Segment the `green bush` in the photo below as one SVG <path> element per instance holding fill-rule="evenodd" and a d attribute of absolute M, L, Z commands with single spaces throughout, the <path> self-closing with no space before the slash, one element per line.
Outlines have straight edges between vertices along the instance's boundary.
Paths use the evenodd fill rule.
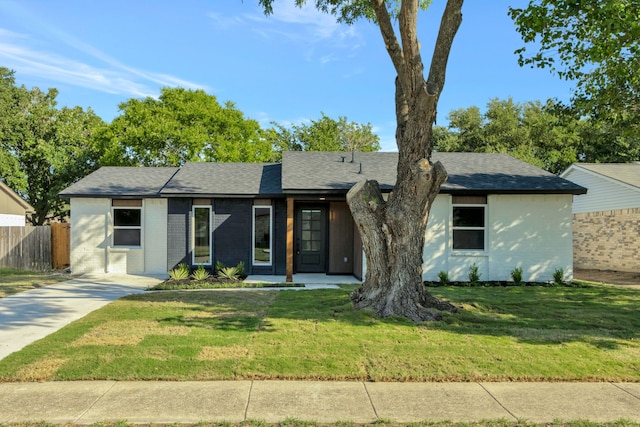
<path fill-rule="evenodd" d="M 515 267 L 511 272 L 511 277 L 515 285 L 521 285 L 522 283 L 522 277 L 523 271 L 521 267 Z"/>
<path fill-rule="evenodd" d="M 240 261 L 236 267 L 238 275 L 240 276 L 244 276 L 245 274 L 245 266 L 244 262 Z"/>
<path fill-rule="evenodd" d="M 474 262 L 469 268 L 468 277 L 471 284 L 477 284 L 479 281 L 481 277 L 481 273 L 479 273 L 479 269 L 477 265 Z"/>
<path fill-rule="evenodd" d="M 191 274 L 191 278 L 197 281 L 203 281 L 207 279 L 210 275 L 210 273 L 205 269 L 203 265 L 199 265 L 197 269 Z"/>
<path fill-rule="evenodd" d="M 215 265 L 215 272 L 218 273 L 219 273 L 219 271 L 225 268 L 226 268 L 225 264 L 220 261 L 217 261 Z"/>
<path fill-rule="evenodd" d="M 187 279 L 190 274 L 190 270 L 189 268 L 186 264 L 182 263 L 177 266 L 177 267 L 173 269 L 168 272 L 169 275 L 171 280 L 180 280 Z"/>
<path fill-rule="evenodd" d="M 447 271 L 441 271 L 438 273 L 438 277 L 442 285 L 449 285 L 450 283 L 450 279 Z"/>
<path fill-rule="evenodd" d="M 237 267 L 225 267 L 221 269 L 217 273 L 219 277 L 236 281 L 239 280 L 239 276 L 238 269 Z"/>
<path fill-rule="evenodd" d="M 553 283 L 556 285 L 560 285 L 564 284 L 564 272 L 562 268 L 556 268 L 553 274 Z"/>

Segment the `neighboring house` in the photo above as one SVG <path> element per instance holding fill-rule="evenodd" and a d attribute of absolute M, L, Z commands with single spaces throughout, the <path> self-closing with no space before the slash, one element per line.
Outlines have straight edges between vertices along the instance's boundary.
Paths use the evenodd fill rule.
<path fill-rule="evenodd" d="M 640 272 L 640 162 L 624 164 L 595 164 L 579 163 L 571 165 L 561 176 L 581 186 L 588 188 L 588 195 L 577 198 L 573 205 L 574 261 L 576 268 L 580 268 Z"/>
<path fill-rule="evenodd" d="M 9 187 L 0 180 L 0 226 L 25 226 L 26 222 L 26 216 L 27 212 L 34 212 L 34 208 Z"/>
<path fill-rule="evenodd" d="M 93 272 L 163 273 L 181 263 L 210 266 L 219 261 L 227 265 L 244 262 L 248 274 L 286 274 L 289 281 L 294 272 L 364 275 L 366 267 L 359 235 L 345 200 L 346 192 L 361 179 L 377 179 L 384 193 L 391 192 L 395 182 L 397 153 L 284 152 L 281 164 L 237 163 L 189 163 L 180 168 L 149 168 L 103 167 L 62 192 L 71 203 L 71 266 L 74 273 Z M 431 210 L 424 249 L 424 280 L 437 280 L 439 271 L 447 271 L 452 280 L 466 280 L 469 267 L 476 263 L 484 280 L 507 280 L 515 266 L 523 268 L 525 280 L 550 280 L 555 269 L 562 268 L 568 280 L 572 277 L 571 205 L 573 195 L 587 192 L 584 188 L 504 154 L 460 153 L 434 153 L 434 160 L 442 161 L 449 174 Z"/>

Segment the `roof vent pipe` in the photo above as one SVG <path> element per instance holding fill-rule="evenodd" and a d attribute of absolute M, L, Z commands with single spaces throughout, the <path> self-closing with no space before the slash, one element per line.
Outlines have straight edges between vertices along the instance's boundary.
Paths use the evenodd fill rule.
<path fill-rule="evenodd" d="M 346 158 L 346 156 L 341 156 L 341 160 L 343 164 L 344 163 Z"/>
<path fill-rule="evenodd" d="M 355 152 L 353 149 L 351 153 L 352 154 L 351 159 L 351 163 L 354 163 L 355 161 Z"/>
<path fill-rule="evenodd" d="M 359 163 L 359 172 L 357 173 L 362 174 L 362 163 Z"/>

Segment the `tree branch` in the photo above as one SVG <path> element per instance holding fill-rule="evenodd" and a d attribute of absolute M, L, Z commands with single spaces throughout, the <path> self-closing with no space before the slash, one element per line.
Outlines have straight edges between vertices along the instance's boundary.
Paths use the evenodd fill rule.
<path fill-rule="evenodd" d="M 392 25 L 391 18 L 385 4 L 384 0 L 371 0 L 371 5 L 375 12 L 383 39 L 388 53 L 394 65 L 396 72 L 399 76 L 404 76 L 405 72 L 405 60 L 402 49 L 399 43 Z"/>
<path fill-rule="evenodd" d="M 435 97 L 432 102 L 436 103 L 444 86 L 447 64 L 449 55 L 454 37 L 462 21 L 462 16 L 461 9 L 463 4 L 463 0 L 448 0 L 447 4 L 444 10 L 433 56 L 427 81 L 427 89 L 428 95 Z"/>
<path fill-rule="evenodd" d="M 407 80 L 404 86 L 405 96 L 410 99 L 413 98 L 416 90 L 420 90 L 424 84 L 424 67 L 422 61 L 417 33 L 417 19 L 419 8 L 418 0 L 406 0 L 401 2 L 401 7 L 399 17 L 400 31 L 403 53 L 406 63 L 408 63 L 407 68 L 412 74 L 408 76 L 402 76 L 400 77 Z"/>

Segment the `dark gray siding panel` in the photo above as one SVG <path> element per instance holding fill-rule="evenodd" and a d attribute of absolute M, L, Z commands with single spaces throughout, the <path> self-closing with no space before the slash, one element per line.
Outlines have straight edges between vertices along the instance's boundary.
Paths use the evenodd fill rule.
<path fill-rule="evenodd" d="M 287 217 L 286 200 L 274 200 L 274 207 L 275 216 L 274 221 L 274 232 L 273 241 L 275 256 L 274 260 L 275 274 L 280 275 L 286 275 L 286 225 Z"/>
<path fill-rule="evenodd" d="M 168 201 L 168 226 L 167 230 L 168 246 L 167 266 L 168 270 L 175 268 L 178 264 L 183 263 L 190 264 L 191 258 L 189 251 L 189 229 L 190 225 L 189 223 L 191 208 L 191 199 L 183 198 L 170 198 Z"/>
<path fill-rule="evenodd" d="M 221 262 L 228 266 L 236 266 L 240 261 L 244 262 L 247 274 L 251 274 L 251 254 L 252 200 L 248 199 L 215 199 L 214 204 L 214 262 Z"/>

